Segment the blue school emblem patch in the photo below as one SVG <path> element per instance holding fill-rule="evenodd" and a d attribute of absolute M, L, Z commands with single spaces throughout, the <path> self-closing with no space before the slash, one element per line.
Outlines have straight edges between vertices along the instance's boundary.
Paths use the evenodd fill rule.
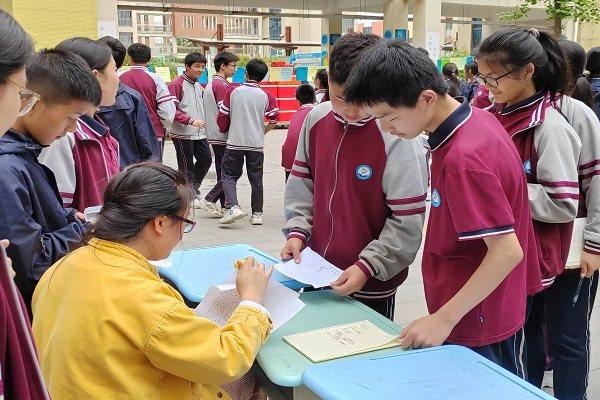
<path fill-rule="evenodd" d="M 442 202 L 441 196 L 440 195 L 437 189 L 435 189 L 432 191 L 431 198 L 431 204 L 436 208 L 441 206 Z"/>
<path fill-rule="evenodd" d="M 366 164 L 362 164 L 357 167 L 356 166 L 355 174 L 358 179 L 363 181 L 371 178 L 373 174 L 373 168 L 370 166 Z"/>
<path fill-rule="evenodd" d="M 531 175 L 532 174 L 531 161 L 532 160 L 527 160 L 523 165 L 524 170 L 527 175 Z"/>

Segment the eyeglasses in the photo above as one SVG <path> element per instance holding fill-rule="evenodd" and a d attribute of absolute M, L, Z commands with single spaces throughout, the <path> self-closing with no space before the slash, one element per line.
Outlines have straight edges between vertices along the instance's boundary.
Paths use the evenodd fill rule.
<path fill-rule="evenodd" d="M 28 113 L 33 107 L 41 98 L 41 96 L 35 92 L 21 86 L 10 80 L 7 81 L 20 89 L 19 92 L 20 98 L 22 103 L 22 107 L 19 112 L 18 116 L 22 116 Z"/>
<path fill-rule="evenodd" d="M 171 215 L 169 216 L 185 224 L 184 227 L 184 233 L 190 233 L 194 228 L 196 224 L 196 222 L 190 220 L 177 215 Z"/>
<path fill-rule="evenodd" d="M 494 88 L 498 87 L 499 85 L 498 81 L 502 78 L 507 76 L 512 73 L 516 70 L 512 70 L 500 76 L 495 78 L 482 76 L 481 74 L 476 75 L 475 79 L 476 79 L 479 84 L 481 84 Z"/>

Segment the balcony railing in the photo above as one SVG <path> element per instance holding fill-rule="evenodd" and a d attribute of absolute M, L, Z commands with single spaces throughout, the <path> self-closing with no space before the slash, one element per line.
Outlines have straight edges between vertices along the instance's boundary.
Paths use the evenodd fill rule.
<path fill-rule="evenodd" d="M 172 55 L 173 53 L 173 47 L 168 45 L 150 45 L 151 51 L 153 56 L 160 55 Z"/>
<path fill-rule="evenodd" d="M 227 37 L 234 37 L 255 38 L 260 38 L 260 33 L 259 29 L 250 27 L 224 27 L 224 35 Z"/>
<path fill-rule="evenodd" d="M 154 33 L 158 34 L 163 33 L 172 33 L 172 25 L 157 25 L 143 24 L 139 24 L 137 29 L 139 33 Z"/>

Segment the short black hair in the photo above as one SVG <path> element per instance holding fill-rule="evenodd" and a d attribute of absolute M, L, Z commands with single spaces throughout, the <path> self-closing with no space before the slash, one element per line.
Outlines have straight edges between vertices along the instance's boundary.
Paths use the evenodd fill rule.
<path fill-rule="evenodd" d="M 151 51 L 150 47 L 142 43 L 135 43 L 131 45 L 127 48 L 127 53 L 135 63 L 148 63 L 151 59 Z"/>
<path fill-rule="evenodd" d="M 91 69 L 101 71 L 107 67 L 112 57 L 112 51 L 108 45 L 104 43 L 84 37 L 74 37 L 62 41 L 55 47 L 56 49 L 70 51 L 82 57 L 88 64 Z"/>
<path fill-rule="evenodd" d="M 2 41 L 2 45 L 0 45 L 0 83 L 5 83 L 8 77 L 22 69 L 26 64 L 33 51 L 32 40 L 22 27 L 11 15 L 0 9 L 0 37 Z"/>
<path fill-rule="evenodd" d="M 97 40 L 98 42 L 106 44 L 111 49 L 113 57 L 115 61 L 117 69 L 121 68 L 127 53 L 125 46 L 117 39 L 113 37 L 109 36 L 105 36 Z"/>
<path fill-rule="evenodd" d="M 470 73 L 474 75 L 478 75 L 478 65 L 477 63 L 473 61 L 474 62 L 470 62 L 465 65 L 465 70 L 470 72 Z"/>
<path fill-rule="evenodd" d="M 27 87 L 41 95 L 42 102 L 51 103 L 67 104 L 73 101 L 79 100 L 96 106 L 100 103 L 102 95 L 100 86 L 97 79 L 93 74 L 87 62 L 80 56 L 70 51 L 57 49 L 44 49 L 34 55 L 27 67 Z"/>
<path fill-rule="evenodd" d="M 329 88 L 328 74 L 326 69 L 324 68 L 320 68 L 322 69 L 318 69 L 315 75 L 315 79 L 319 80 L 321 84 L 322 88 L 328 90 Z"/>
<path fill-rule="evenodd" d="M 587 59 L 586 68 L 592 76 L 600 75 L 600 46 L 589 49 L 587 55 Z"/>
<path fill-rule="evenodd" d="M 202 63 L 206 64 L 207 60 L 205 56 L 197 52 L 193 52 L 185 56 L 184 62 L 185 66 L 191 66 L 195 63 Z"/>
<path fill-rule="evenodd" d="M 381 42 L 382 38 L 373 34 L 366 34 L 359 32 L 352 32 L 344 35 L 337 40 L 331 51 L 329 62 L 329 80 L 339 85 L 345 84 L 353 68 L 361 58 L 365 50 Z"/>
<path fill-rule="evenodd" d="M 296 88 L 295 95 L 296 99 L 300 102 L 301 105 L 308 104 L 312 104 L 316 102 L 316 95 L 315 90 L 313 86 L 309 84 L 301 84 Z"/>
<path fill-rule="evenodd" d="M 253 58 L 247 63 L 246 68 L 246 72 L 249 79 L 259 82 L 263 80 L 266 75 L 268 71 L 268 68 L 266 64 L 263 60 L 257 58 Z"/>
<path fill-rule="evenodd" d="M 392 107 L 407 107 L 411 108 L 415 106 L 421 93 L 425 90 L 431 90 L 440 95 L 445 95 L 447 91 L 447 85 L 437 68 L 424 52 L 401 40 L 387 40 L 376 45 L 364 52 L 350 77 L 346 83 L 344 95 L 346 101 L 365 105 L 371 105 L 382 102 Z"/>
<path fill-rule="evenodd" d="M 217 54 L 216 55 L 213 60 L 214 67 L 217 73 L 218 72 L 220 71 L 221 65 L 226 65 L 230 63 L 239 61 L 239 57 L 233 53 L 224 51 Z"/>

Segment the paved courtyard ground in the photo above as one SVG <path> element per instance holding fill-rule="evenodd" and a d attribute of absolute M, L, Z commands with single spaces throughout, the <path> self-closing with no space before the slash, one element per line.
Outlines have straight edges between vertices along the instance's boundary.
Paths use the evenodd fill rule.
<path fill-rule="evenodd" d="M 228 226 L 220 226 L 216 220 L 196 210 L 195 219 L 198 224 L 192 233 L 185 235 L 182 245 L 183 249 L 238 243 L 248 244 L 276 257 L 285 243 L 281 230 L 284 223 L 283 212 L 283 196 L 285 177 L 283 169 L 280 165 L 281 157 L 281 147 L 286 135 L 286 129 L 278 129 L 270 132 L 266 138 L 264 176 L 264 226 L 251 226 L 248 220 L 242 220 Z M 419 317 L 426 315 L 426 311 L 420 268 L 421 253 L 419 253 L 414 264 L 410 268 L 409 276 L 398 292 L 394 322 L 404 325 Z M 592 315 L 591 334 L 591 350 L 592 354 L 589 381 L 588 400 L 600 400 L 600 301 L 597 301 Z M 250 187 L 245 173 L 238 182 L 238 196 L 242 209 L 250 211 Z M 165 163 L 176 168 L 175 153 L 172 142 L 167 142 L 165 150 Z M 206 194 L 214 184 L 216 177 L 213 166 L 201 189 Z M 551 385 L 551 375 L 548 373 L 546 381 Z"/>

